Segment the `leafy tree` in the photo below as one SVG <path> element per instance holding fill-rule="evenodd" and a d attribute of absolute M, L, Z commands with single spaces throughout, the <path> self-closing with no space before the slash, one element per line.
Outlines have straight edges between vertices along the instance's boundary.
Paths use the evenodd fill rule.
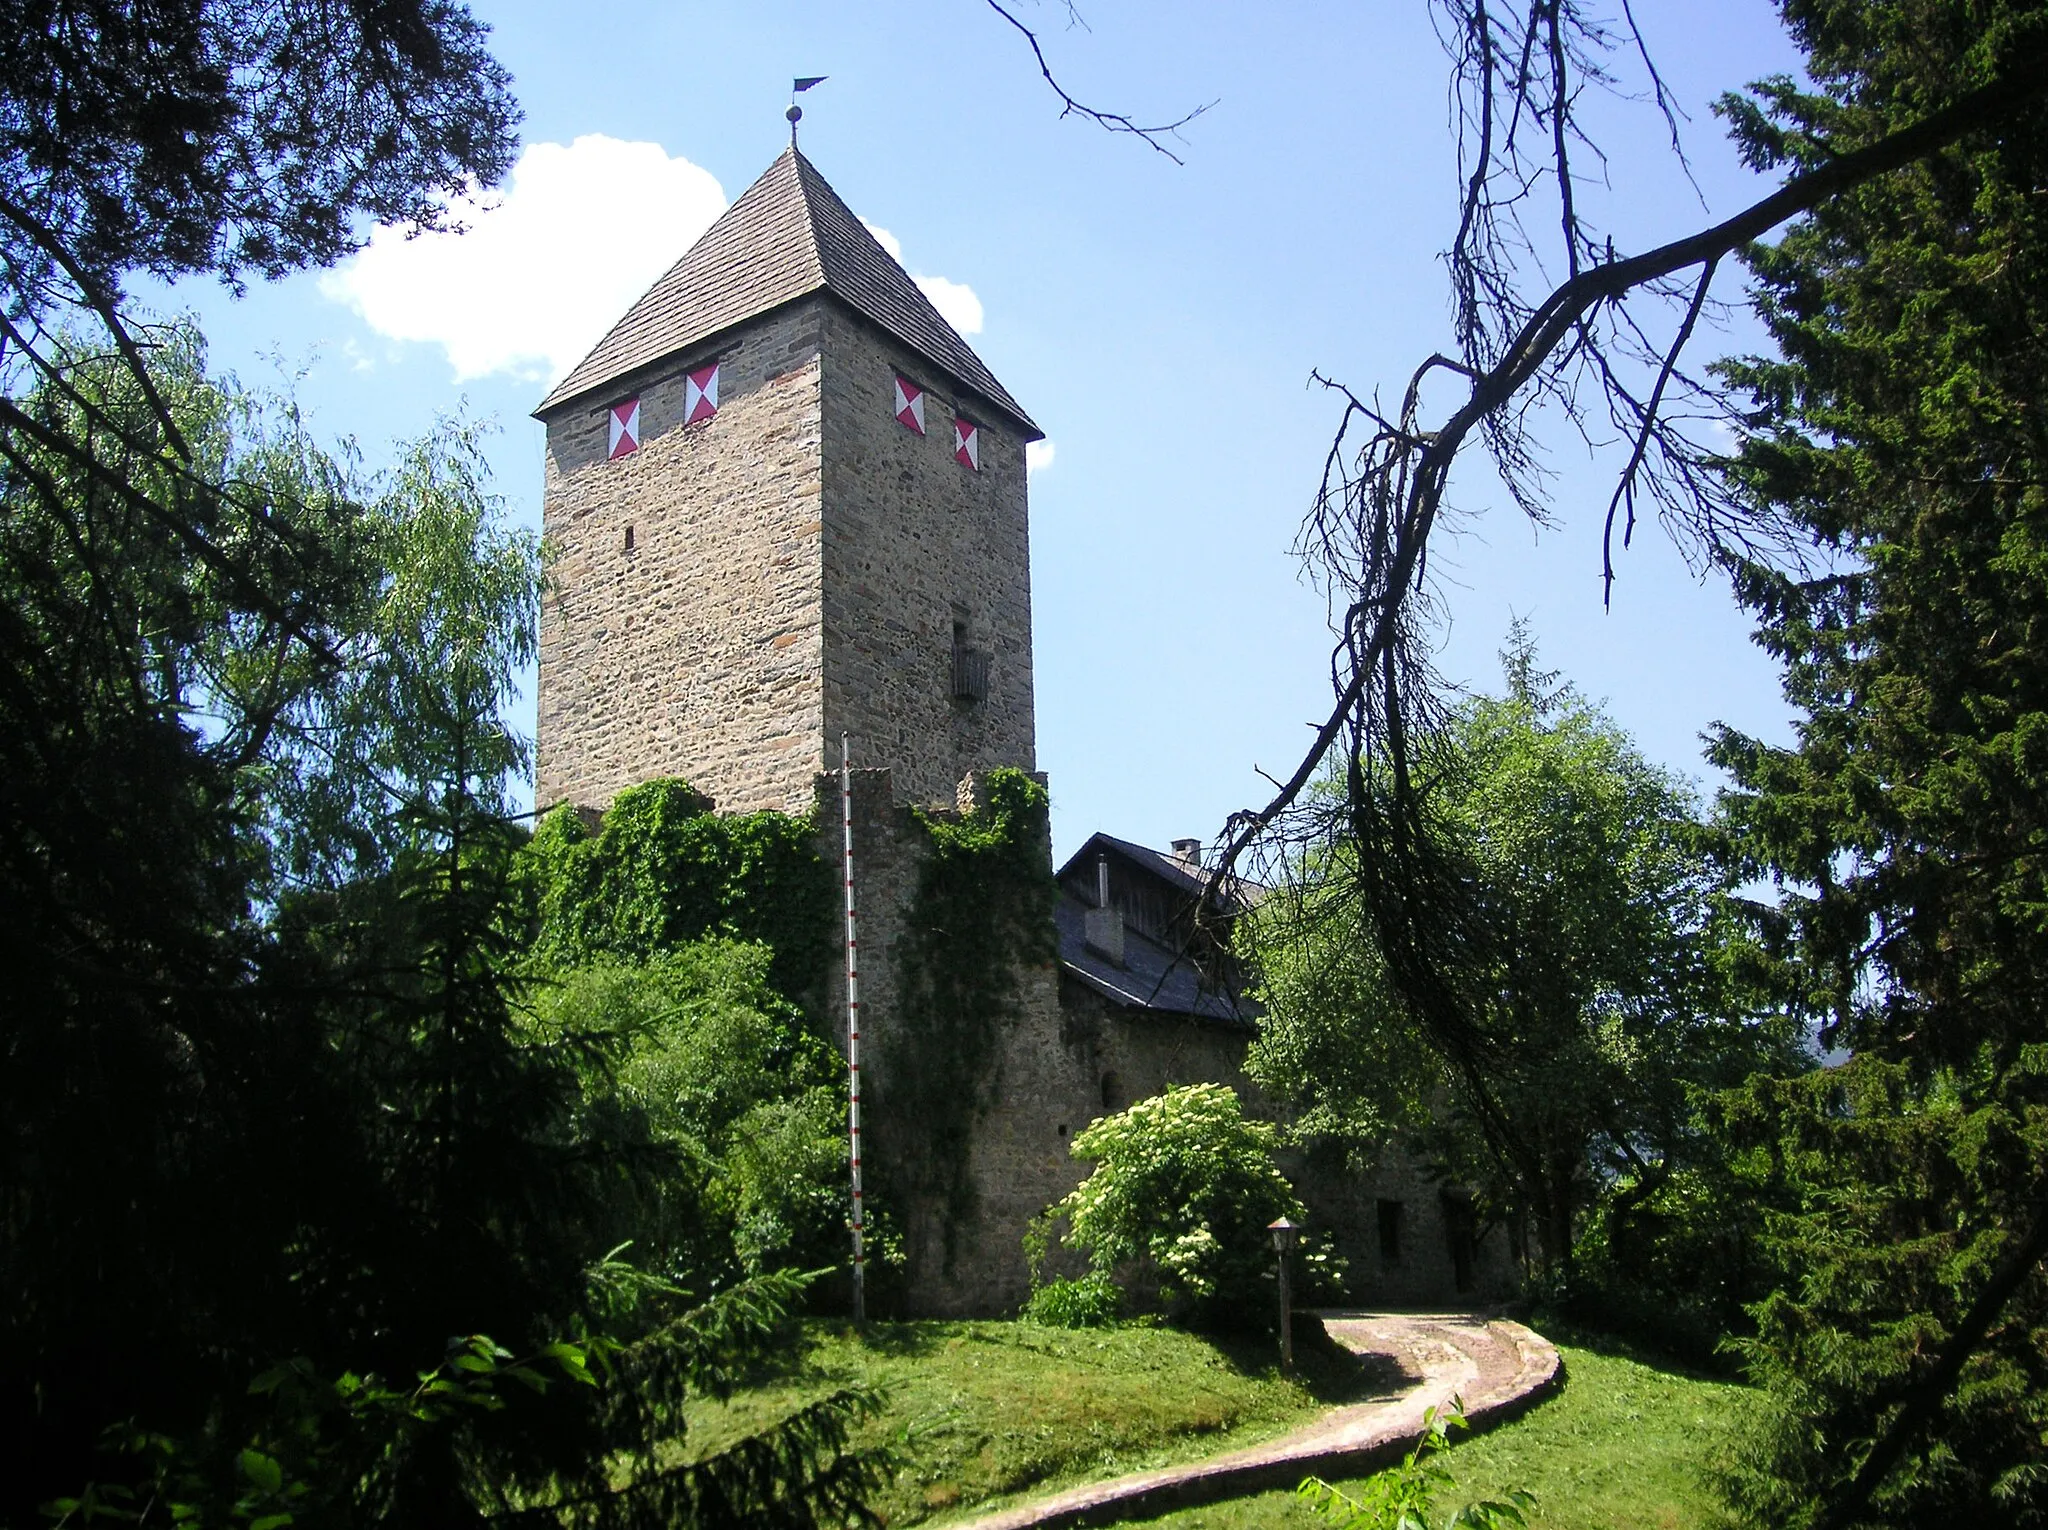
<path fill-rule="evenodd" d="M 1307 1213 L 1272 1160 L 1278 1132 L 1271 1124 L 1245 1119 L 1234 1090 L 1214 1083 L 1178 1087 L 1095 1122 L 1073 1139 L 1072 1155 L 1097 1166 L 1086 1180 L 1036 1222 L 1027 1242 L 1035 1269 L 1049 1249 L 1057 1220 L 1068 1223 L 1059 1241 L 1087 1253 L 1097 1279 L 1113 1281 L 1144 1307 L 1163 1309 L 1180 1321 L 1231 1326 L 1264 1321 L 1271 1302 L 1272 1247 L 1267 1224 L 1282 1216 L 1300 1223 Z M 1304 1257 L 1315 1274 L 1327 1269 L 1327 1255 L 1313 1249 Z"/>
<path fill-rule="evenodd" d="M 140 269 L 162 276 L 251 269 L 267 277 L 331 262 L 355 248 L 364 222 L 433 224 L 444 215 L 441 197 L 498 180 L 510 167 L 516 113 L 505 72 L 486 51 L 486 30 L 464 7 L 441 0 L 325 0 L 289 7 L 248 0 L 188 0 L 138 7 L 107 0 L 15 0 L 5 17 L 11 44 L 0 66 L 0 159 L 7 188 L 0 210 L 10 320 L 39 315 L 59 284 L 76 284 L 90 300 L 113 300 L 124 273 Z"/>
<path fill-rule="evenodd" d="M 1767 1033 L 1729 1020 L 1730 976 L 1718 963 L 1726 926 L 1685 788 L 1645 759 L 1612 723 L 1537 668 L 1524 638 L 1505 655 L 1510 695 L 1465 702 L 1415 753 L 1428 766 L 1409 782 L 1438 845 L 1428 918 L 1454 930 L 1460 965 L 1424 1015 L 1393 973 L 1408 956 L 1380 938 L 1379 903 L 1392 896 L 1384 868 L 1361 860 L 1344 821 L 1248 923 L 1268 1013 L 1247 1065 L 1261 1084 L 1302 1105 L 1298 1130 L 1375 1149 L 1398 1127 L 1410 1128 L 1450 1174 L 1488 1188 L 1496 1212 L 1533 1221 L 1543 1261 L 1556 1278 L 1568 1278 L 1583 1212 L 1601 1202 L 1611 1237 L 1620 1238 L 1699 1152 L 1691 1087 L 1735 1082 L 1774 1051 Z"/>
<path fill-rule="evenodd" d="M 594 1026 L 534 1035 L 509 891 L 522 840 L 505 815 L 525 747 L 501 718 L 530 642 L 539 568 L 532 539 L 505 530 L 461 428 L 419 442 L 382 481 L 316 450 L 293 418 L 207 378 L 193 339 L 160 363 L 184 438 L 241 485 L 280 485 L 273 514 L 303 516 L 333 551 L 325 640 L 349 665 L 341 678 L 259 620 L 224 613 L 212 563 L 109 485 L 114 472 L 147 477 L 121 437 L 93 436 L 109 461 L 82 475 L 55 452 L 1 483 L 9 616 L 42 623 L 41 664 L 10 690 L 18 832 L 0 844 L 17 978 L 6 1022 L 0 1401 L 9 1453 L 0 1522 L 29 1523 L 39 1501 L 70 1493 L 74 1518 L 106 1511 L 238 1524 L 289 1511 L 299 1523 L 461 1524 L 538 1512 L 612 1524 L 844 1520 L 876 1469 L 840 1449 L 865 1400 L 842 1394 L 685 1468 L 651 1460 L 618 1477 L 615 1452 L 680 1432 L 682 1398 L 728 1384 L 805 1282 L 786 1272 L 732 1282 L 709 1305 L 662 1278 L 598 1260 L 617 1210 L 677 1169 L 681 1146 L 600 1103 L 630 1038 Z M 133 373 L 88 355 L 66 377 L 124 408 Z M 746 1207 L 768 1241 L 778 1191 L 765 1185 Z M 91 632 L 62 623 L 83 592 L 102 612 Z M 69 672 L 68 713 L 37 702 Z M 47 388 L 25 406 L 54 413 L 74 406 Z"/>
<path fill-rule="evenodd" d="M 621 1185 L 612 1193 L 613 1241 L 632 1239 L 637 1262 L 701 1291 L 776 1268 L 816 1269 L 845 1259 L 846 1165 L 844 1063 L 769 982 L 773 954 L 765 947 L 711 938 L 635 964 L 607 963 L 557 973 L 535 994 L 538 1029 L 543 1036 L 614 1036 L 617 1054 L 590 1081 L 590 1109 L 627 1115 L 675 1156 L 675 1168 L 639 1186 Z"/>
<path fill-rule="evenodd" d="M 0 1323 L 0 1516 L 11 1517 L 53 1486 L 81 1481 L 97 1425 L 137 1408 L 174 1420 L 246 1380 L 296 1298 L 275 1255 L 297 1241 L 299 1210 L 281 1186 L 323 1104 L 318 1032 L 286 1022 L 255 977 L 267 958 L 259 911 L 275 896 L 270 838 L 256 832 L 263 774 L 278 765 L 279 720 L 332 672 L 342 634 L 361 630 L 377 578 L 346 467 L 313 450 L 293 417 L 263 411 L 205 377 L 197 337 L 175 329 L 134 331 L 121 315 L 121 283 L 131 271 L 273 274 L 344 253 L 370 218 L 433 218 L 439 193 L 508 168 L 513 110 L 478 27 L 458 5 L 273 7 L 201 2 L 137 8 L 95 3 L 13 6 L 0 73 L 0 506 L 0 769 L 7 811 L 0 843 L 0 951 L 10 966 L 10 1001 L 0 1022 L 0 1276 L 7 1299 Z"/>
<path fill-rule="evenodd" d="M 1753 406 L 1731 476 L 1743 493 L 1791 518 L 1817 549 L 1806 568 L 1739 559 L 1731 566 L 1801 717 L 1789 749 L 1724 731 L 1713 752 L 1735 779 L 1722 804 L 1735 852 L 1781 893 L 1758 917 L 1784 950 L 1784 993 L 1851 1062 L 1798 1086 L 1755 1087 L 1729 1105 L 1731 1129 L 1795 1206 L 1771 1228 L 1780 1277 L 1745 1356 L 1777 1404 L 1737 1483 L 1739 1501 L 1758 1522 L 2039 1524 L 2048 1506 L 2043 1334 L 2048 1332 L 2047 1077 L 2042 1014 L 2048 875 L 2041 856 L 2048 733 L 2048 540 L 2043 521 L 2048 245 L 2039 192 L 2048 173 L 2048 113 L 2036 111 L 1815 209 L 1772 248 L 1751 251 L 1761 310 L 1781 354 L 1727 369 Z M 1870 140 L 2048 47 L 2048 18 L 2026 5 L 1852 5 L 1804 0 L 1786 7 L 1815 84 L 1772 81 L 1726 107 L 1746 151 L 1758 165 L 1808 166 Z"/>

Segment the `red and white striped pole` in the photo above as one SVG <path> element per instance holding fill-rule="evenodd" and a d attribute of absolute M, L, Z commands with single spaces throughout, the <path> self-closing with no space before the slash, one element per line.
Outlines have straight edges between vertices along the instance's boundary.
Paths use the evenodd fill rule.
<path fill-rule="evenodd" d="M 851 1169 L 853 1316 L 856 1323 L 864 1322 L 864 1215 L 862 1180 L 860 1026 L 858 990 L 858 951 L 853 864 L 852 800 L 848 735 L 842 732 L 843 875 L 845 896 L 845 939 L 849 1085 L 849 1132 Z"/>

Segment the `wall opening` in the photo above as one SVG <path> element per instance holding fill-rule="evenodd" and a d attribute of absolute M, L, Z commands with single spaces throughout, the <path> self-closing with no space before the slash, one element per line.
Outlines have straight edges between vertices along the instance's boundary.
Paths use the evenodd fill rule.
<path fill-rule="evenodd" d="M 956 619 L 953 625 L 953 695 L 956 700 L 977 703 L 986 699 L 989 686 L 990 654 L 968 647 L 966 623 Z"/>
<path fill-rule="evenodd" d="M 1381 1261 L 1385 1263 L 1397 1263 L 1401 1256 L 1401 1237 L 1404 1205 L 1398 1200 L 1379 1199 L 1376 1203 L 1378 1243 Z"/>
<path fill-rule="evenodd" d="M 1469 1290 L 1473 1284 L 1476 1259 L 1476 1216 L 1470 1191 L 1444 1190 L 1441 1194 L 1447 1243 L 1453 1266 L 1455 1289 L 1461 1293 Z"/>

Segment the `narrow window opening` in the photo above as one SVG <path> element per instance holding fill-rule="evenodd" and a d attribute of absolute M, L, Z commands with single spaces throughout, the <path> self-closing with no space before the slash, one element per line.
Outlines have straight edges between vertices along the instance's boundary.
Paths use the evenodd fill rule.
<path fill-rule="evenodd" d="M 635 549 L 635 529 L 631 524 L 625 527 L 624 538 L 624 551 L 631 554 Z"/>
<path fill-rule="evenodd" d="M 1469 1192 L 1447 1190 L 1441 1192 L 1448 1249 L 1452 1260 L 1455 1289 L 1461 1293 L 1470 1290 L 1474 1284 L 1477 1253 L 1477 1233 L 1475 1209 Z"/>
<path fill-rule="evenodd" d="M 1397 1200 L 1379 1199 L 1376 1204 L 1379 1252 L 1382 1261 L 1388 1263 L 1398 1262 L 1400 1258 L 1401 1230 L 1403 1203 Z"/>
<path fill-rule="evenodd" d="M 990 656 L 987 652 L 975 650 L 968 645 L 968 628 L 964 612 L 955 606 L 952 628 L 952 694 L 957 701 L 980 702 L 988 695 Z"/>

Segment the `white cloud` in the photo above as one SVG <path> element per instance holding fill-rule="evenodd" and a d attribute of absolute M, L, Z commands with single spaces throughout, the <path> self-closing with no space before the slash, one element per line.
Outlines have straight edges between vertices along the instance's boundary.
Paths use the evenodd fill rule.
<path fill-rule="evenodd" d="M 912 279 L 948 323 L 963 335 L 981 333 L 985 314 L 981 302 L 971 286 L 941 277 L 911 272 Z M 903 248 L 899 239 L 889 230 L 862 220 L 865 227 L 898 264 L 904 264 Z"/>
<path fill-rule="evenodd" d="M 954 329 L 964 335 L 979 334 L 983 327 L 983 308 L 978 296 L 970 286 L 936 276 L 914 275 L 913 279 L 933 305 Z"/>
<path fill-rule="evenodd" d="M 901 264 L 903 260 L 903 249 L 900 241 L 891 231 L 862 219 L 863 225 L 892 258 Z"/>
<path fill-rule="evenodd" d="M 1051 467 L 1054 463 L 1056 455 L 1056 445 L 1050 438 L 1028 443 L 1025 450 L 1027 475 L 1035 474 Z"/>
<path fill-rule="evenodd" d="M 376 333 L 392 339 L 438 344 L 444 349 L 458 382 L 499 371 L 549 380 L 563 376 L 726 207 L 724 192 L 711 173 L 655 144 L 587 134 L 567 146 L 543 142 L 526 146 L 503 192 L 453 204 L 464 233 L 430 233 L 408 239 L 398 230 L 380 225 L 359 255 L 320 279 L 323 296 L 350 305 Z"/>

